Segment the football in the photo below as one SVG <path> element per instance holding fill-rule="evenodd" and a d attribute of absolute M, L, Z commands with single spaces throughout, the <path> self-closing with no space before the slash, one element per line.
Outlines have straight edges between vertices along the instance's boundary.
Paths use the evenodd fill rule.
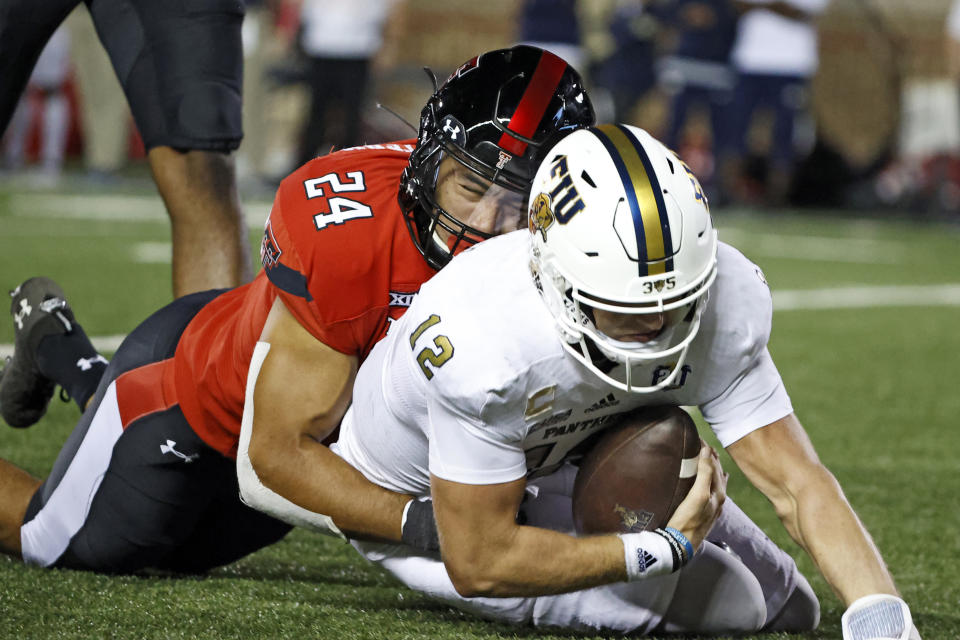
<path fill-rule="evenodd" d="M 679 407 L 659 406 L 641 408 L 624 416 L 619 423 L 604 432 L 584 456 L 575 481 L 573 497 L 573 514 L 576 531 L 581 534 L 636 532 L 664 527 L 693 484 L 697 470 L 697 459 L 701 444 L 695 424 L 689 414 Z"/>

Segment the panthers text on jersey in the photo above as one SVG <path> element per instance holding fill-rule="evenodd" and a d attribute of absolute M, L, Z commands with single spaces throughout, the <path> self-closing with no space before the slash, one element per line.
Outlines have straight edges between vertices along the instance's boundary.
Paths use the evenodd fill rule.
<path fill-rule="evenodd" d="M 172 365 L 164 371 L 164 388 L 173 388 L 188 422 L 207 444 L 233 458 L 236 454 L 249 360 L 276 296 L 314 337 L 340 352 L 364 358 L 376 342 L 385 335 L 390 323 L 401 316 L 424 281 L 434 274 L 412 242 L 397 201 L 399 180 L 413 146 L 413 140 L 398 143 L 349 149 L 312 160 L 286 178 L 280 186 L 264 230 L 261 248 L 263 269 L 251 283 L 225 293 L 206 305 L 189 324 L 180 339 Z"/>
<path fill-rule="evenodd" d="M 371 480 L 394 491 L 429 495 L 430 473 L 449 481 L 471 484 L 491 484 L 547 474 L 578 453 L 577 448 L 588 436 L 614 423 L 616 415 L 646 405 L 697 406 L 724 446 L 792 412 L 789 398 L 767 349 L 772 313 L 771 295 L 759 269 L 735 249 L 720 243 L 717 280 L 711 288 L 700 330 L 673 386 L 650 394 L 626 393 L 604 382 L 563 349 L 554 321 L 537 291 L 530 271 L 529 232 L 522 230 L 489 240 L 463 253 L 428 283 L 386 340 L 378 344 L 360 369 L 354 389 L 354 402 L 343 422 L 336 451 Z M 675 363 L 657 361 L 634 370 L 652 382 L 664 379 Z"/>

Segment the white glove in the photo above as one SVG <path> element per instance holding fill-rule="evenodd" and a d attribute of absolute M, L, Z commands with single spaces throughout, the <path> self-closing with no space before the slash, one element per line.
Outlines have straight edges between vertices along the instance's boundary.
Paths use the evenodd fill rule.
<path fill-rule="evenodd" d="M 912 617 L 908 606 L 901 598 L 887 594 L 875 594 L 862 597 L 851 604 L 843 615 L 841 620 L 843 640 L 921 640 L 918 632 L 912 621 Z"/>

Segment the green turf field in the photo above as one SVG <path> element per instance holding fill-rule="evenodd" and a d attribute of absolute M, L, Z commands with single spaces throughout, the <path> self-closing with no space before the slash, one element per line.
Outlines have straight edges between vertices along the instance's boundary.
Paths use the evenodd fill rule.
<path fill-rule="evenodd" d="M 898 220 L 862 220 L 831 213 L 765 216 L 716 211 L 720 237 L 736 245 L 763 268 L 774 294 L 776 308 L 771 348 L 801 418 L 826 464 L 833 470 L 885 556 L 926 640 L 960 639 L 960 462 L 957 434 L 960 394 L 956 391 L 960 344 L 960 229 Z M 203 578 L 107 577 L 78 572 L 38 570 L 0 556 L 0 638 L 35 639 L 62 638 L 433 638 L 558 637 L 478 621 L 403 588 L 339 542 L 296 530 L 285 541 Z M 7 290 L 31 275 L 47 275 L 62 283 L 81 322 L 92 337 L 119 337 L 170 298 L 168 228 L 162 208 L 151 187 L 105 194 L 72 187 L 44 193 L 10 189 L 0 185 L 0 287 Z M 726 457 L 730 493 L 749 514 L 795 557 L 823 602 L 821 630 L 801 638 L 839 638 L 840 605 L 811 563 L 786 535 L 766 501 L 746 483 Z M 78 414 L 75 407 L 54 401 L 48 418 L 27 432 L 0 427 L 0 455 L 44 476 Z M 252 251 L 270 203 L 248 202 Z M 8 349 L 14 335 L 4 306 L 0 320 L 0 351 Z"/>

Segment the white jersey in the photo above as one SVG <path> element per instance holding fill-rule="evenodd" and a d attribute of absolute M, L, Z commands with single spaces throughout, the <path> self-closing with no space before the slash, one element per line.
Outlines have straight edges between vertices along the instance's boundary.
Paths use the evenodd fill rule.
<path fill-rule="evenodd" d="M 819 64 L 817 27 L 814 21 L 816 16 L 822 13 L 828 4 L 828 0 L 788 0 L 788 4 L 810 16 L 807 20 L 792 19 L 764 8 L 764 4 L 770 4 L 769 0 L 747 0 L 753 6 L 743 14 L 738 22 L 736 38 L 730 55 L 734 66 L 742 73 L 798 76 L 806 78 L 815 74 Z"/>
<path fill-rule="evenodd" d="M 790 401 L 766 347 L 770 331 L 772 308 L 770 292 L 758 267 L 729 245 L 719 245 L 718 270 L 696 339 L 673 386 L 653 393 L 627 393 L 604 382 L 564 350 L 554 321 L 533 282 L 529 261 L 529 232 L 522 230 L 483 242 L 457 258 L 423 286 L 414 303 L 366 359 L 356 378 L 352 407 L 343 420 L 337 451 L 371 481 L 398 492 L 429 495 L 430 473 L 449 481 L 470 484 L 495 484 L 548 473 L 572 456 L 587 437 L 614 423 L 618 415 L 644 405 L 697 406 L 724 446 L 792 412 Z M 663 379 L 672 369 L 670 361 L 649 363 L 644 373 L 652 382 Z"/>

